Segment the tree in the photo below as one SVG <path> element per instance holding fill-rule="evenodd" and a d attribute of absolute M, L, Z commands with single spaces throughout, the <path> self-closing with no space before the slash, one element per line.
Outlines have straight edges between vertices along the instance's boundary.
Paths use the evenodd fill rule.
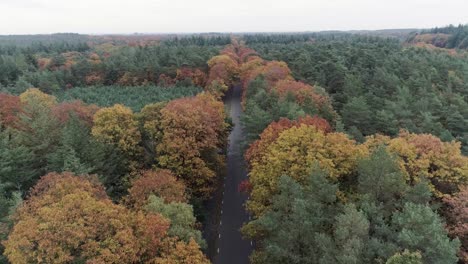
<path fill-rule="evenodd" d="M 342 213 L 336 217 L 333 238 L 335 247 L 323 247 L 322 250 L 325 251 L 321 259 L 333 260 L 336 263 L 368 263 L 369 260 L 366 257 L 367 244 L 369 237 L 369 222 L 365 215 L 362 211 L 358 211 L 353 204 L 348 204 L 344 209 Z M 323 236 L 324 242 L 328 240 Z"/>
<path fill-rule="evenodd" d="M 18 120 L 18 116 L 22 111 L 21 103 L 19 97 L 2 93 L 0 93 L 0 123 L 5 127 L 15 127 L 17 124 Z"/>
<path fill-rule="evenodd" d="M 260 160 L 264 153 L 267 149 L 279 136 L 282 132 L 292 127 L 298 127 L 302 125 L 302 124 L 315 126 L 318 129 L 326 133 L 331 132 L 331 128 L 329 124 L 326 120 L 316 116 L 313 117 L 307 116 L 299 118 L 298 120 L 290 120 L 286 118 L 280 118 L 280 120 L 276 122 L 272 122 L 260 135 L 260 139 L 257 140 L 251 144 L 245 155 L 245 159 L 250 165 Z"/>
<path fill-rule="evenodd" d="M 182 241 L 178 241 L 171 239 L 167 239 L 164 244 L 165 249 L 163 250 L 162 257 L 156 259 L 155 262 L 157 264 L 170 264 L 174 263 L 183 264 L 209 264 L 210 262 L 203 254 L 200 249 L 197 243 L 192 239 L 187 243 Z"/>
<path fill-rule="evenodd" d="M 380 144 L 384 144 L 388 145 L 388 150 L 398 156 L 400 166 L 410 184 L 416 183 L 421 177 L 429 180 L 436 195 L 440 195 L 443 193 L 450 193 L 459 186 L 465 184 L 468 180 L 468 158 L 461 154 L 460 143 L 456 142 L 443 142 L 438 138 L 432 135 L 426 134 L 415 134 L 405 131 L 401 131 L 398 137 L 392 139 L 380 136 L 368 138 L 366 144 L 371 147 Z"/>
<path fill-rule="evenodd" d="M 119 147 L 123 151 L 127 153 L 131 156 L 139 154 L 139 144 L 141 140 L 141 136 L 139 132 L 137 122 L 131 109 L 119 104 L 112 107 L 100 109 L 94 116 L 94 125 L 92 129 L 92 135 L 102 142 L 113 144 Z"/>
<path fill-rule="evenodd" d="M 292 80 L 291 71 L 286 63 L 282 61 L 268 61 L 263 65 L 259 67 L 252 69 L 250 73 L 246 78 L 246 80 L 242 80 L 243 83 L 245 83 L 244 89 L 247 89 L 249 83 L 257 78 L 257 77 L 262 76 L 264 77 L 270 89 L 274 87 L 277 81 L 284 80 Z"/>
<path fill-rule="evenodd" d="M 147 203 L 144 208 L 146 212 L 154 214 L 159 214 L 170 220 L 170 226 L 168 230 L 168 235 L 188 243 L 193 239 L 203 248 L 205 248 L 206 244 L 202 237 L 202 235 L 200 231 L 196 229 L 196 219 L 193 213 L 193 209 L 191 205 L 181 202 L 165 202 L 163 198 L 158 197 L 152 194 L 147 201 Z"/>
<path fill-rule="evenodd" d="M 160 103 L 148 104 L 137 114 L 137 118 L 139 122 L 143 145 L 145 149 L 147 156 L 149 156 L 149 164 L 153 163 L 156 159 L 157 146 L 161 143 L 163 135 L 162 126 L 161 122 L 162 120 L 161 110 L 166 106 L 166 103 L 162 102 Z"/>
<path fill-rule="evenodd" d="M 147 204 L 150 195 L 155 195 L 163 199 L 165 203 L 180 202 L 186 202 L 187 198 L 185 192 L 185 185 L 179 180 L 168 170 L 161 169 L 163 170 L 151 171 L 144 171 L 141 176 L 134 180 L 132 186 L 128 191 L 129 192 L 128 201 L 133 207 L 140 208 Z"/>
<path fill-rule="evenodd" d="M 284 80 L 279 80 L 275 85 L 273 89 L 279 95 L 280 99 L 284 100 L 287 96 L 292 95 L 297 103 L 302 106 L 308 106 L 313 109 L 309 109 L 309 113 L 315 112 L 321 116 L 333 112 L 333 108 L 329 97 L 325 95 L 326 93 L 320 90 L 316 87 L 311 86 L 301 82 L 286 79 Z"/>
<path fill-rule="evenodd" d="M 374 133 L 373 124 L 373 114 L 364 97 L 356 97 L 351 99 L 348 103 L 343 106 L 342 115 L 344 123 L 348 128 L 354 126 L 360 129 L 364 135 L 369 135 Z"/>
<path fill-rule="evenodd" d="M 292 127 L 282 132 L 276 140 L 270 145 L 262 156 L 252 167 L 250 174 L 250 181 L 253 187 L 251 194 L 251 198 L 248 204 L 248 209 L 256 215 L 260 214 L 267 208 L 270 198 L 276 191 L 276 184 L 279 177 L 285 174 L 301 183 L 305 180 L 304 176 L 309 174 L 311 166 L 316 162 L 324 169 L 328 171 L 331 179 L 336 181 L 347 176 L 352 174 L 356 169 L 356 164 L 359 159 L 367 154 L 367 150 L 364 146 L 358 145 L 341 133 L 330 133 L 326 134 L 318 129 L 314 126 L 306 125 L 302 125 L 298 127 Z"/>
<path fill-rule="evenodd" d="M 303 186 L 289 177 L 283 176 L 278 179 L 278 192 L 272 196 L 271 206 L 260 216 L 250 222 L 242 228 L 242 232 L 251 239 L 262 239 L 257 243 L 258 247 L 251 257 L 253 263 L 318 263 L 321 257 L 319 244 L 321 243 L 319 237 L 321 232 L 326 232 L 331 229 L 334 217 L 338 211 L 336 204 L 338 186 L 329 182 L 326 174 L 316 166 L 307 178 L 307 186 Z"/>
<path fill-rule="evenodd" d="M 221 99 L 228 90 L 228 86 L 221 80 L 219 79 L 215 79 L 217 80 L 214 80 L 209 84 L 205 87 L 205 91 L 206 91 L 213 95 L 215 98 L 220 99 Z"/>
<path fill-rule="evenodd" d="M 29 109 L 33 110 L 34 109 L 45 108 L 50 109 L 57 104 L 57 101 L 55 97 L 42 92 L 39 89 L 35 88 L 30 88 L 19 96 L 21 103 L 25 104 L 27 105 Z"/>
<path fill-rule="evenodd" d="M 19 96 L 23 107 L 23 112 L 19 115 L 18 128 L 16 131 L 18 145 L 21 145 L 33 154 L 33 159 L 31 162 L 31 166 L 38 175 L 44 175 L 47 171 L 47 157 L 50 153 L 54 152 L 57 145 L 57 142 L 60 137 L 60 126 L 58 121 L 51 113 L 52 109 L 56 104 L 56 98 L 46 94 L 34 88 L 35 89 L 29 89 Z"/>
<path fill-rule="evenodd" d="M 408 190 L 404 176 L 397 162 L 395 157 L 391 156 L 383 146 L 380 146 L 372 152 L 372 153 L 369 157 L 362 160 L 358 163 L 358 190 L 361 195 L 366 195 L 365 199 L 376 203 L 384 207 L 383 210 L 387 213 L 391 213 L 397 208 L 399 201 Z"/>
<path fill-rule="evenodd" d="M 442 211 L 447 221 L 447 227 L 448 231 L 452 238 L 458 237 L 461 241 L 462 245 L 459 252 L 459 257 L 462 262 L 468 262 L 468 210 L 467 212 L 468 204 L 468 186 L 462 186 L 459 192 L 451 196 L 444 197 L 443 201 L 445 206 Z"/>
<path fill-rule="evenodd" d="M 61 103 L 55 106 L 52 110 L 53 115 L 55 115 L 60 122 L 60 123 L 65 124 L 72 116 L 76 116 L 77 118 L 81 120 L 90 127 L 94 126 L 93 125 L 93 115 L 97 112 L 99 108 L 95 105 L 86 105 L 82 102 L 77 100 L 78 101 L 67 102 Z"/>
<path fill-rule="evenodd" d="M 171 101 L 161 110 L 163 135 L 161 143 L 157 148 L 159 155 L 157 159 L 161 167 L 169 169 L 176 175 L 184 181 L 188 188 L 196 197 L 203 198 L 208 198 L 212 193 L 216 179 L 216 172 L 220 171 L 224 165 L 223 156 L 219 154 L 219 150 L 224 149 L 227 137 L 227 125 L 225 121 L 224 105 L 208 94 L 201 94 L 192 98 L 184 98 Z"/>
<path fill-rule="evenodd" d="M 58 174 L 54 173 L 43 177 L 31 192 L 31 197 L 19 209 L 12 232 L 4 243 L 5 247 L 5 254 L 11 263 L 59 263 L 82 262 L 105 263 L 136 263 L 142 260 L 155 258 L 157 254 L 157 249 L 169 226 L 169 222 L 161 216 L 156 215 L 146 216 L 140 213 L 133 213 L 121 206 L 113 204 L 107 197 L 102 187 L 98 184 L 96 179 L 88 179 L 82 176 L 75 176 L 69 173 Z"/>
<path fill-rule="evenodd" d="M 407 250 L 406 250 L 402 252 L 404 253 L 397 253 L 387 260 L 386 264 L 423 264 L 421 255 L 418 251 L 413 253 Z"/>
<path fill-rule="evenodd" d="M 227 86 L 233 85 L 235 79 L 238 73 L 238 67 L 239 67 L 238 63 L 229 56 L 222 54 L 224 55 L 219 55 L 212 58 L 208 61 L 208 65 L 210 68 L 207 83 L 208 86 L 214 81 L 221 82 Z"/>
<path fill-rule="evenodd" d="M 39 176 L 37 171 L 33 165 L 34 157 L 32 152 L 27 148 L 19 144 L 17 136 L 13 130 L 9 129 L 2 131 L 0 130 L 0 183 L 4 184 L 3 188 L 8 198 L 13 190 L 22 192 L 26 191 L 33 186 L 34 182 Z"/>
<path fill-rule="evenodd" d="M 426 205 L 418 205 L 410 203 L 406 203 L 401 212 L 396 212 L 393 217 L 392 224 L 399 230 L 396 239 L 397 243 L 402 247 L 411 251 L 417 251 L 421 252 L 422 258 L 424 263 L 455 263 L 459 260 L 456 255 L 458 251 L 460 244 L 459 240 L 449 240 L 447 233 L 443 228 L 443 224 L 439 216 Z"/>

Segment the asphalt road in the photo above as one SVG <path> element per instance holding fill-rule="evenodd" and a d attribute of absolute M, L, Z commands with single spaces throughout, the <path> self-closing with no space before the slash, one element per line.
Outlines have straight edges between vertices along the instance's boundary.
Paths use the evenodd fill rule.
<path fill-rule="evenodd" d="M 217 254 L 214 263 L 217 264 L 245 264 L 249 263 L 248 257 L 253 248 L 250 240 L 243 240 L 240 231 L 241 226 L 250 219 L 243 206 L 247 198 L 246 195 L 238 191 L 238 186 L 247 176 L 245 164 L 240 146 L 243 140 L 243 131 L 240 122 L 240 115 L 242 114 L 241 101 L 241 90 L 240 86 L 234 86 L 232 93 L 226 101 L 227 105 L 230 106 L 230 113 L 234 126 L 229 138 L 229 145 L 227 159 L 227 167 L 228 171 L 224 184 L 224 190 L 222 200 L 221 220 L 219 226 L 219 230 Z"/>

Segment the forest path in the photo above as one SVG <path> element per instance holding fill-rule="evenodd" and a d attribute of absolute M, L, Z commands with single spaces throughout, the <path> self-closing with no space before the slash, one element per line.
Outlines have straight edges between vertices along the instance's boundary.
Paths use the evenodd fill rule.
<path fill-rule="evenodd" d="M 253 247 L 250 240 L 243 240 L 240 231 L 243 224 L 249 220 L 249 216 L 243 205 L 247 199 L 247 195 L 238 191 L 238 187 L 241 182 L 247 178 L 246 166 L 244 161 L 241 147 L 244 137 L 242 126 L 240 120 L 242 114 L 241 99 L 241 87 L 237 85 L 233 87 L 231 92 L 226 99 L 226 104 L 230 110 L 230 115 L 234 126 L 229 137 L 229 143 L 227 159 L 227 175 L 223 183 L 224 188 L 221 209 L 221 220 L 219 224 L 219 230 L 217 254 L 214 263 L 217 264 L 245 264 L 250 263 L 248 259 Z"/>

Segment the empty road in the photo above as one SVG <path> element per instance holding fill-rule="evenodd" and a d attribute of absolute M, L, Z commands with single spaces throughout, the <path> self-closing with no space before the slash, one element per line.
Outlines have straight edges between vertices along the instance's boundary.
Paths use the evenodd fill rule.
<path fill-rule="evenodd" d="M 226 101 L 228 108 L 230 107 L 230 114 L 234 126 L 229 138 L 229 145 L 227 159 L 227 167 L 228 171 L 224 184 L 224 190 L 222 200 L 221 220 L 219 224 L 219 232 L 217 254 L 215 258 L 215 264 L 245 264 L 249 263 L 248 257 L 252 250 L 252 245 L 250 240 L 243 240 L 240 231 L 241 226 L 248 221 L 248 215 L 243 206 L 247 198 L 245 194 L 238 192 L 238 186 L 243 180 L 247 178 L 246 168 L 240 146 L 243 141 L 243 133 L 240 121 L 240 115 L 242 114 L 241 101 L 241 90 L 240 86 L 235 86 Z"/>

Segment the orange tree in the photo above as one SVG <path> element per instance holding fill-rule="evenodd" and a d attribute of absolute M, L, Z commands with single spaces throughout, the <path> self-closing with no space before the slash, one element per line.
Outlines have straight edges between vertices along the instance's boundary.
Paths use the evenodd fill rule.
<path fill-rule="evenodd" d="M 129 190 L 128 202 L 133 207 L 140 208 L 146 204 L 150 195 L 156 195 L 164 199 L 165 203 L 176 202 L 186 202 L 185 185 L 180 181 L 168 170 L 161 170 L 153 171 L 152 170 L 143 172 L 141 176 L 134 180 L 132 186 Z"/>
<path fill-rule="evenodd" d="M 260 134 L 259 139 L 252 143 L 245 153 L 245 158 L 249 166 L 253 163 L 259 161 L 264 154 L 268 147 L 277 139 L 281 132 L 288 129 L 292 127 L 297 127 L 301 125 L 301 124 L 312 125 L 316 127 L 323 132 L 327 133 L 331 132 L 331 128 L 328 122 L 324 119 L 316 116 L 313 117 L 307 116 L 299 118 L 298 120 L 290 120 L 286 118 L 280 118 L 280 120 L 276 122 L 273 122 Z"/>
<path fill-rule="evenodd" d="M 225 121 L 225 115 L 223 103 L 216 100 L 212 95 L 206 94 L 200 94 L 195 97 L 189 98 L 183 98 L 171 101 L 161 110 L 162 142 L 157 146 L 158 154 L 157 159 L 160 167 L 169 169 L 185 182 L 189 190 L 199 197 L 206 198 L 210 196 L 214 188 L 214 183 L 216 180 L 216 173 L 224 167 L 224 158 L 218 152 L 225 147 L 227 135 L 227 129 L 228 125 Z"/>
<path fill-rule="evenodd" d="M 11 263 L 67 263 L 76 262 L 99 263 L 139 263 L 156 258 L 159 253 L 159 245 L 164 237 L 169 226 L 169 221 L 158 215 L 144 215 L 140 213 L 132 213 L 122 206 L 113 204 L 111 200 L 107 197 L 102 187 L 97 183 L 97 179 L 75 176 L 69 173 L 58 174 L 52 173 L 43 177 L 32 191 L 29 199 L 19 208 L 15 218 L 15 224 L 8 238 L 4 243 L 5 247 L 5 254 Z"/>

